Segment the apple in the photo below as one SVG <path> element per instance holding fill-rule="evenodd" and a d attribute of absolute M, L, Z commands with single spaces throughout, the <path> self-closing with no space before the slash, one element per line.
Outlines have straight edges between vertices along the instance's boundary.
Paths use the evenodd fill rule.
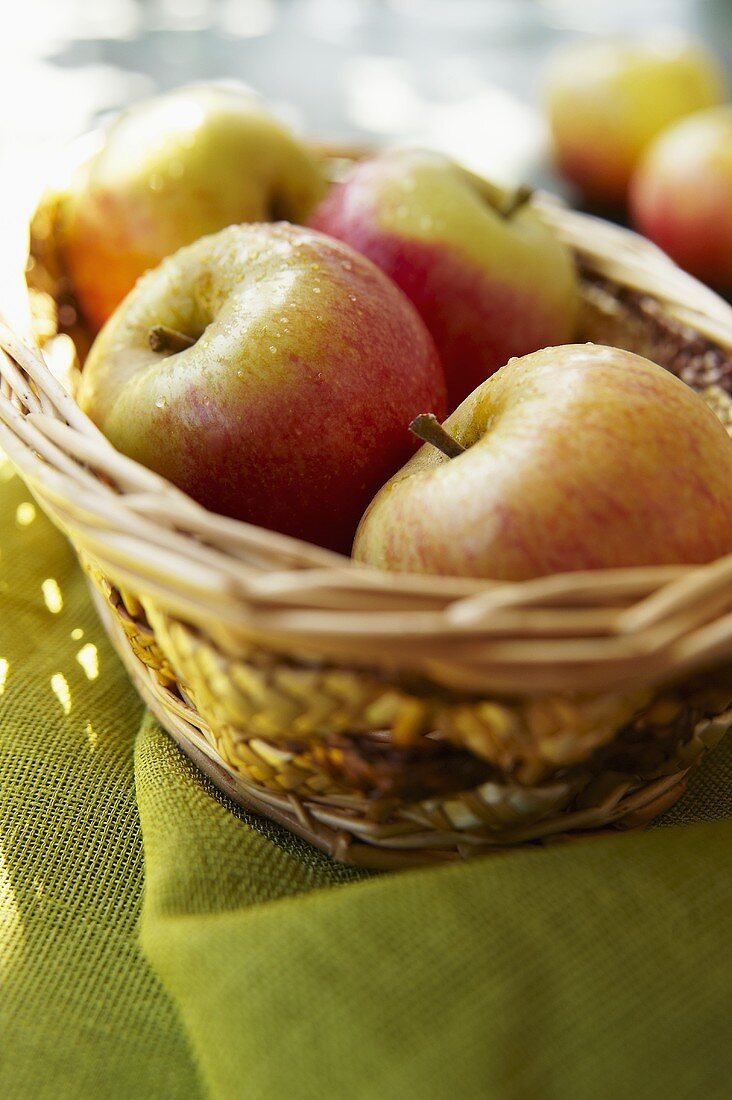
<path fill-rule="evenodd" d="M 575 272 L 571 253 L 542 224 L 530 206 L 478 177 L 439 153 L 416 149 L 394 149 L 359 163 L 332 189 L 312 214 L 309 224 L 352 245 L 382 268 L 415 304 L 434 339 L 445 370 L 451 409 L 510 357 L 569 340 L 574 334 L 578 298 Z"/>
<path fill-rule="evenodd" d="M 720 103 L 724 97 L 724 83 L 718 61 L 703 47 L 679 35 L 667 36 L 657 35 L 653 38 L 576 39 L 555 53 L 547 70 L 544 93 L 556 164 L 561 173 L 578 187 L 588 203 L 597 207 L 620 208 L 625 204 L 629 181 L 638 160 L 653 138 L 669 125 L 692 112 Z"/>
<path fill-rule="evenodd" d="M 80 166 L 60 210 L 59 235 L 61 256 L 86 321 L 97 332 L 142 273 L 182 246 L 231 224 L 247 221 L 303 221 L 327 187 L 319 166 L 306 147 L 273 118 L 252 95 L 234 85 L 188 85 L 129 107 L 110 124 L 100 151 Z"/>
<path fill-rule="evenodd" d="M 352 553 L 357 560 L 388 570 L 518 581 L 559 572 L 668 563 L 707 563 L 732 550 L 732 440 L 703 399 L 674 375 L 638 355 L 602 345 L 577 344 L 545 349 L 507 364 L 463 402 L 444 424 L 426 420 L 445 440 L 416 427 L 454 458 L 434 446 L 424 445 L 375 497 L 359 525 Z"/>
<path fill-rule="evenodd" d="M 732 295 L 732 106 L 723 106 L 699 112 L 669 128 L 652 143 L 641 161 L 631 183 L 630 196 L 631 215 L 634 226 L 663 249 L 682 267 L 704 281 Z"/>
<path fill-rule="evenodd" d="M 445 410 L 445 382 L 434 344 L 411 303 L 372 263 L 344 245 L 312 230 L 281 223 L 234 225 L 182 248 L 140 279 L 94 341 L 82 373 L 79 404 L 117 449 L 161 474 L 210 510 L 348 553 L 362 511 L 375 492 L 416 448 L 408 423 L 423 407 Z"/>

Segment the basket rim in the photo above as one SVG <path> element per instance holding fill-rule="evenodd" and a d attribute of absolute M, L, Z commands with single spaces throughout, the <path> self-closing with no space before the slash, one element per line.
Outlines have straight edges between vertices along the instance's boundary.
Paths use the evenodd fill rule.
<path fill-rule="evenodd" d="M 652 682 L 732 658 L 732 553 L 708 565 L 629 568 L 556 574 L 534 580 L 511 582 L 387 573 L 293 538 L 208 512 L 163 478 L 117 452 L 58 381 L 39 349 L 0 319 L 0 443 L 38 501 L 78 550 L 121 587 L 210 633 L 225 650 L 253 639 L 276 650 L 331 656 L 346 664 L 418 668 L 443 685 L 469 692 L 487 686 L 496 691 L 599 690 L 639 680 Z M 568 208 L 552 196 L 540 192 L 531 200 L 542 219 L 571 247 L 584 267 L 619 285 L 654 297 L 677 324 L 702 334 L 732 356 L 732 306 L 677 267 L 659 249 L 633 232 Z"/>

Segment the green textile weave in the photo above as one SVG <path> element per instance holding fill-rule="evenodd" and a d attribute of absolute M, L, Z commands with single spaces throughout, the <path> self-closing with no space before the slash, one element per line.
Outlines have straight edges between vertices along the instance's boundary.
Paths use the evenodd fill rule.
<path fill-rule="evenodd" d="M 6 1100 L 234 1098 L 318 1098 L 562 1100 L 617 1098 L 727 1098 L 732 1087 L 732 965 L 727 924 L 732 894 L 732 744 L 729 738 L 697 771 L 686 798 L 652 831 L 488 856 L 468 864 L 380 875 L 340 867 L 276 825 L 234 808 L 204 780 L 141 706 L 96 618 L 74 555 L 0 458 L 0 1096 Z"/>

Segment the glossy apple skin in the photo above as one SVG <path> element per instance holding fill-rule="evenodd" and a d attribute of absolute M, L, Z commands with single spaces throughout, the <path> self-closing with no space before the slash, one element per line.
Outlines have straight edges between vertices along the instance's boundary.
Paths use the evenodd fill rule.
<path fill-rule="evenodd" d="M 577 186 L 588 204 L 600 208 L 623 208 L 631 175 L 646 147 L 663 129 L 692 112 L 720 103 L 724 97 L 724 82 L 717 60 L 704 48 L 679 36 L 666 39 L 658 35 L 654 40 L 644 39 L 577 40 L 555 54 L 546 76 L 544 97 L 551 131 L 555 162 L 560 172 Z"/>
<path fill-rule="evenodd" d="M 208 509 L 347 553 L 362 511 L 375 492 L 414 451 L 416 443 L 407 426 L 422 408 L 445 409 L 444 378 L 432 340 L 410 302 L 374 265 L 345 246 L 313 231 L 283 224 L 233 226 L 182 249 L 142 278 L 97 337 L 84 368 L 78 402 L 118 449 L 169 479 Z M 165 324 L 198 340 L 190 349 L 166 356 L 151 351 L 148 336 L 150 327 Z"/>
<path fill-rule="evenodd" d="M 412 300 L 436 342 L 448 383 L 448 405 L 451 409 L 510 357 L 569 340 L 574 334 L 577 306 L 576 276 L 570 252 L 543 227 L 535 213 L 526 206 L 507 219 L 495 209 L 507 196 L 440 154 L 419 150 L 394 150 L 358 164 L 341 183 L 334 186 L 312 215 L 310 224 L 350 244 L 380 266 Z"/>
<path fill-rule="evenodd" d="M 320 170 L 308 150 L 245 91 L 216 85 L 191 85 L 150 99 L 127 109 L 108 128 L 101 151 L 80 167 L 62 206 L 59 228 L 62 258 L 87 323 L 97 332 L 141 274 L 184 245 L 233 223 L 285 219 L 301 223 L 327 188 Z"/>
<path fill-rule="evenodd" d="M 699 278 L 728 294 L 732 294 L 732 107 L 725 106 L 698 113 L 668 129 L 651 145 L 641 162 L 631 184 L 630 207 L 634 226 L 668 253 L 679 265 Z"/>
<path fill-rule="evenodd" d="M 377 495 L 361 521 L 354 544 L 353 557 L 383 569 L 517 581 L 567 571 L 672 563 L 705 563 L 732 550 L 732 443 L 720 421 L 697 394 L 669 372 L 632 353 L 589 343 L 548 349 L 508 363 L 469 397 L 445 422 L 450 432 L 467 450 L 451 460 L 425 444 Z"/>

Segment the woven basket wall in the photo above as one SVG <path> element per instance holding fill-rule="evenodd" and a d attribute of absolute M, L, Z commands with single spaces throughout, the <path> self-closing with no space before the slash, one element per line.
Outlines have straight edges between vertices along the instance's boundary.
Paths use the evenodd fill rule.
<path fill-rule="evenodd" d="M 607 828 L 643 825 L 683 792 L 689 769 L 732 723 L 732 555 L 704 567 L 671 566 L 566 574 L 515 584 L 383 574 L 307 544 L 208 513 L 162 479 L 117 453 L 80 411 L 73 398 L 75 373 L 89 342 L 73 311 L 73 297 L 52 261 L 53 211 L 37 217 L 29 281 L 32 333 L 0 327 L 0 442 L 45 511 L 71 541 L 89 577 L 104 624 L 143 698 L 177 742 L 232 798 L 277 820 L 340 859 L 376 867 L 402 866 Z M 582 307 L 578 338 L 621 346 L 656 359 L 701 392 L 732 432 L 732 308 L 672 265 L 657 249 L 625 230 L 566 209 L 546 195 L 531 200 L 541 216 L 574 251 L 581 275 Z"/>

